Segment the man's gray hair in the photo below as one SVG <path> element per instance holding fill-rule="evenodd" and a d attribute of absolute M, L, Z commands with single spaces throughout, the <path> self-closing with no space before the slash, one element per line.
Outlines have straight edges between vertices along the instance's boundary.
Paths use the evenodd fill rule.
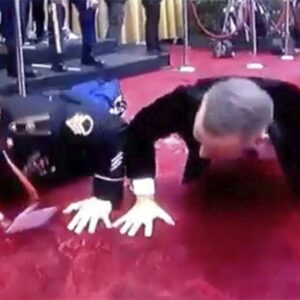
<path fill-rule="evenodd" d="M 219 136 L 234 134 L 238 134 L 244 138 L 248 138 L 261 132 L 271 124 L 273 117 L 273 102 L 269 94 L 252 81 L 247 79 L 239 78 L 233 78 L 218 82 L 212 86 L 206 95 L 206 110 L 204 115 L 203 124 L 204 129 L 210 133 Z"/>

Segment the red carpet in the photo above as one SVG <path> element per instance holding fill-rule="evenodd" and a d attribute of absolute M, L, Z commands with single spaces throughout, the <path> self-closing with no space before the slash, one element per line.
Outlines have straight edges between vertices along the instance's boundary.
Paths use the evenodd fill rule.
<path fill-rule="evenodd" d="M 159 161 L 159 181 L 157 199 L 174 217 L 177 223 L 174 228 L 157 221 L 154 238 L 148 240 L 140 235 L 133 239 L 122 236 L 115 230 L 99 229 L 95 236 L 84 234 L 78 237 L 65 229 L 67 218 L 60 216 L 50 224 L 49 228 L 9 237 L 2 237 L 0 244 L 0 299 L 186 299 L 300 299 L 300 210 L 294 207 L 276 161 L 242 161 L 212 166 L 203 182 L 189 186 L 180 186 L 179 181 L 185 155 L 185 148 L 173 138 L 158 143 Z M 265 66 L 263 71 L 247 71 L 244 66 L 252 58 L 247 54 L 240 54 L 233 60 L 214 60 L 208 52 L 193 51 L 189 57 L 198 70 L 195 74 L 181 74 L 173 70 L 167 70 L 124 80 L 122 85 L 129 104 L 129 117 L 141 107 L 180 84 L 194 82 L 196 78 L 224 74 L 253 74 L 279 78 L 300 84 L 300 61 L 282 63 L 278 58 L 267 55 L 259 56 Z M 44 201 L 59 204 L 62 208 L 68 203 L 88 196 L 90 191 L 89 180 L 84 180 L 56 189 L 44 196 Z M 179 48 L 173 50 L 173 66 L 180 64 Z M 132 198 L 128 195 L 118 216 L 131 205 Z"/>

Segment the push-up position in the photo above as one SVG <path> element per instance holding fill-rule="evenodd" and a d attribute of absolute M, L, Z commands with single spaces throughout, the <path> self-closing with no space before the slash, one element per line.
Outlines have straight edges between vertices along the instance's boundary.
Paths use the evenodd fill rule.
<path fill-rule="evenodd" d="M 174 225 L 173 219 L 155 202 L 155 150 L 154 145 L 157 140 L 176 132 L 185 142 L 189 152 L 183 178 L 184 182 L 199 179 L 212 160 L 217 159 L 233 159 L 239 156 L 247 149 L 255 147 L 263 141 L 267 133 L 273 145 L 284 173 L 293 192 L 298 196 L 300 189 L 300 90 L 294 85 L 276 80 L 253 78 L 221 77 L 222 78 L 202 79 L 192 86 L 180 86 L 172 92 L 158 99 L 152 104 L 139 112 L 129 126 L 127 145 L 127 173 L 132 182 L 132 188 L 136 198 L 136 203 L 126 214 L 114 223 L 115 228 L 121 226 L 120 233 L 134 236 L 141 226 L 145 225 L 145 236 L 151 236 L 153 229 L 153 221 L 159 218 L 170 224 Z"/>

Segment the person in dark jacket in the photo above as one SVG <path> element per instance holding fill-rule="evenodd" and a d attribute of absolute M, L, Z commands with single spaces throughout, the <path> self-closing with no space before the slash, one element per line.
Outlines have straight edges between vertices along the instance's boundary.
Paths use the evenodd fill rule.
<path fill-rule="evenodd" d="M 119 90 L 115 88 L 117 81 L 99 82 L 99 89 L 93 100 L 89 100 L 89 93 L 80 94 L 81 88 L 65 92 L 49 98 L 41 95 L 33 96 L 26 100 L 16 97 L 3 99 L 1 103 L 2 149 L 16 166 L 31 183 L 31 187 L 41 184 L 60 183 L 64 180 L 77 176 L 93 174 L 93 186 L 90 198 L 70 205 L 64 212 L 71 213 L 74 209 L 79 211 L 69 224 L 68 228 L 80 234 L 86 226 L 92 234 L 96 230 L 97 222 L 101 219 L 105 222 L 106 226 L 110 226 L 109 215 L 113 208 L 117 208 L 122 198 L 124 169 L 123 162 L 123 146 L 125 139 L 127 125 L 121 116 L 125 109 L 125 103 Z M 0 177 L 0 193 L 1 197 L 8 193 L 7 185 L 8 181 L 14 187 L 20 179 L 13 173 L 1 151 L 2 170 Z M 96 84 L 91 88 L 95 90 Z"/>
<path fill-rule="evenodd" d="M 129 212 L 115 222 L 114 227 L 122 226 L 121 233 L 134 236 L 141 226 L 145 225 L 145 236 L 152 236 L 153 222 L 157 217 L 174 226 L 174 220 L 155 202 L 155 178 L 156 170 L 154 145 L 157 140 L 173 133 L 178 134 L 184 141 L 188 149 L 188 156 L 183 177 L 184 183 L 199 179 L 210 164 L 213 159 L 234 159 L 241 156 L 245 150 L 255 148 L 269 137 L 275 149 L 277 156 L 292 192 L 296 197 L 300 197 L 300 144 L 299 140 L 300 130 L 300 89 L 295 85 L 277 80 L 257 78 L 219 77 L 215 78 L 201 79 L 194 85 L 178 87 L 172 92 L 161 97 L 140 111 L 132 121 L 129 127 L 126 151 L 126 163 L 127 175 L 132 181 L 132 189 L 137 198 L 136 203 Z"/>

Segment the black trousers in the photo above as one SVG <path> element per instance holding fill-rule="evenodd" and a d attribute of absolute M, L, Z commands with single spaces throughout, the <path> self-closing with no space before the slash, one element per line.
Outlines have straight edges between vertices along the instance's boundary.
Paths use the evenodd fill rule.
<path fill-rule="evenodd" d="M 56 4 L 56 16 L 53 12 L 51 6 L 51 0 L 46 4 L 48 5 L 49 17 L 48 27 L 49 43 L 51 54 L 52 63 L 55 65 L 60 63 L 64 60 L 63 57 L 63 45 L 64 47 L 62 32 L 62 28 L 64 23 L 65 15 L 65 9 L 63 5 L 61 4 Z M 56 19 L 59 29 L 57 38 L 55 35 L 54 26 L 54 25 L 54 19 Z M 60 44 L 62 49 L 62 53 L 59 53 L 57 47 L 56 42 L 56 38 L 59 43 Z"/>
<path fill-rule="evenodd" d="M 14 1 L 10 0 L 2 0 L 0 3 L 0 8 L 2 16 L 2 25 L 3 35 L 6 41 L 6 45 L 8 53 L 7 56 L 6 67 L 9 74 L 16 73 L 17 68 L 16 51 L 16 43 L 15 12 Z M 22 36 L 24 41 L 28 19 L 28 14 L 29 0 L 21 0 L 20 3 L 20 16 Z"/>
<path fill-rule="evenodd" d="M 145 26 L 146 42 L 147 48 L 148 50 L 152 50 L 159 49 L 159 32 L 160 10 L 160 1 L 147 1 L 143 0 L 143 5 L 145 10 L 146 20 Z"/>
<path fill-rule="evenodd" d="M 79 14 L 79 21 L 82 34 L 82 57 L 91 55 L 92 48 L 96 42 L 95 15 L 96 13 L 94 9 L 89 8 L 88 10 L 86 7 L 86 0 L 71 0 L 71 3 L 74 4 Z M 55 45 L 55 40 L 53 23 L 53 19 L 50 11 L 49 28 L 49 44 L 52 50 L 53 54 L 53 63 L 60 62 L 63 60 L 63 55 L 57 55 Z M 62 27 L 64 22 L 65 14 L 65 10 L 63 5 L 59 4 L 57 6 L 57 14 L 60 31 L 61 46 L 63 45 L 62 32 Z"/>
<path fill-rule="evenodd" d="M 121 32 L 124 20 L 124 5 L 125 3 L 121 1 L 119 2 L 112 1 L 106 0 L 106 2 L 108 10 L 108 21 L 109 25 L 108 26 L 108 30 L 106 36 L 106 38 L 113 39 L 115 39 L 119 45 L 121 42 Z"/>
<path fill-rule="evenodd" d="M 2 17 L 2 26 L 3 34 L 7 42 L 11 44 L 15 44 L 15 12 L 14 1 L 10 1 L 4 0 L 5 1 L 0 1 L 0 9 Z M 22 35 L 24 39 L 27 24 L 28 20 L 28 16 L 27 16 L 29 5 L 29 0 L 23 0 L 21 1 L 20 2 L 20 9 L 21 25 Z"/>
<path fill-rule="evenodd" d="M 33 20 L 35 21 L 36 25 L 36 35 L 38 39 L 42 38 L 44 35 L 44 29 L 45 17 L 44 4 L 44 0 L 32 0 L 32 10 Z"/>

